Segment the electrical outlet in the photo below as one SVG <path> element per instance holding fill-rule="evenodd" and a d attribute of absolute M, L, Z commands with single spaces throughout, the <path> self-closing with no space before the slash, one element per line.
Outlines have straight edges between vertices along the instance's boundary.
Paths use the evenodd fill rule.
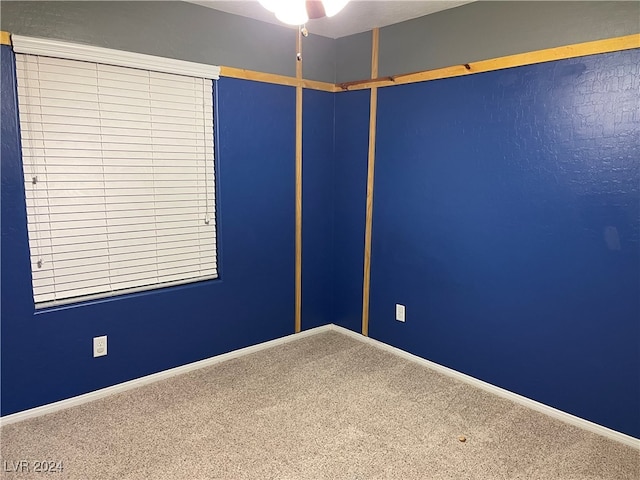
<path fill-rule="evenodd" d="M 405 322 L 405 306 L 400 304 L 396 304 L 396 320 L 401 322 Z"/>
<path fill-rule="evenodd" d="M 107 336 L 106 336 L 94 337 L 93 340 L 93 357 L 107 356 Z"/>

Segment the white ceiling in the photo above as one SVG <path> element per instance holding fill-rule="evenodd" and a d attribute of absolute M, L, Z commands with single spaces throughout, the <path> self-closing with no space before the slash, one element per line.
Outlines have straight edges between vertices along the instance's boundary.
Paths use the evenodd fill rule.
<path fill-rule="evenodd" d="M 307 24 L 307 28 L 311 33 L 332 38 L 337 38 L 397 23 L 468 3 L 474 0 L 442 0 L 438 1 L 406 0 L 393 1 L 382 0 L 365 1 L 361 0 L 351 0 L 343 10 L 333 17 L 311 20 Z M 257 1 L 251 0 L 186 0 L 194 3 L 218 10 L 275 24 L 282 25 L 273 14 L 262 7 Z"/>

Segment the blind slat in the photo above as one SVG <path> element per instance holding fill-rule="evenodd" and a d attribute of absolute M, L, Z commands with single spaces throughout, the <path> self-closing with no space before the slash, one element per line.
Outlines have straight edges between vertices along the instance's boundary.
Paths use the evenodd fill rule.
<path fill-rule="evenodd" d="M 206 79 L 56 58 L 17 54 L 16 59 L 28 226 L 34 296 L 37 306 L 99 296 L 109 296 L 132 289 L 140 290 L 216 277 L 215 185 L 214 164 L 212 82 Z"/>

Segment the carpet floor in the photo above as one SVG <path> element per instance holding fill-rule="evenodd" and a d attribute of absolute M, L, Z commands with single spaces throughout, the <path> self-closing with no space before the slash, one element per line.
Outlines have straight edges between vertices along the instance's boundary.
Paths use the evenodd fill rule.
<path fill-rule="evenodd" d="M 337 332 L 325 332 L 69 409 L 6 426 L 1 429 L 2 479 L 80 479 L 84 480 L 223 479 L 417 479 L 638 480 L 640 476 L 640 451 L 569 425 Z M 35 461 L 62 461 L 63 472 L 34 473 Z M 29 471 L 6 472 L 24 460 Z"/>

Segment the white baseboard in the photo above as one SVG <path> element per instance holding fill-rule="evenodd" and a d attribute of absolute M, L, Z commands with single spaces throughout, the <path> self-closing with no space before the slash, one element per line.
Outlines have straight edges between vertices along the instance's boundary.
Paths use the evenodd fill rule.
<path fill-rule="evenodd" d="M 55 412 L 139 387 L 175 376 L 246 355 L 293 341 L 332 329 L 330 325 L 326 325 L 295 334 L 293 334 L 205 359 L 145 376 L 67 399 L 0 417 L 0 426 L 2 426 Z"/>
<path fill-rule="evenodd" d="M 341 333 L 432 369 L 436 371 L 527 407 L 567 423 L 584 429 L 640 450 L 640 439 L 619 432 L 581 418 L 493 385 L 457 371 L 422 358 L 387 344 L 336 325 L 330 324 L 244 348 L 146 376 L 60 401 L 8 415 L 0 418 L 0 426 L 2 426 L 51 413 L 79 405 L 165 379 L 273 347 L 323 332 L 332 331 Z"/>
<path fill-rule="evenodd" d="M 438 372 L 466 383 L 554 418 L 635 448 L 640 450 L 640 439 L 622 433 L 573 415 L 520 395 L 480 380 L 465 374 L 425 359 L 379 341 L 344 328 L 331 324 L 331 330 L 339 332 L 414 362 L 421 364 Z"/>

